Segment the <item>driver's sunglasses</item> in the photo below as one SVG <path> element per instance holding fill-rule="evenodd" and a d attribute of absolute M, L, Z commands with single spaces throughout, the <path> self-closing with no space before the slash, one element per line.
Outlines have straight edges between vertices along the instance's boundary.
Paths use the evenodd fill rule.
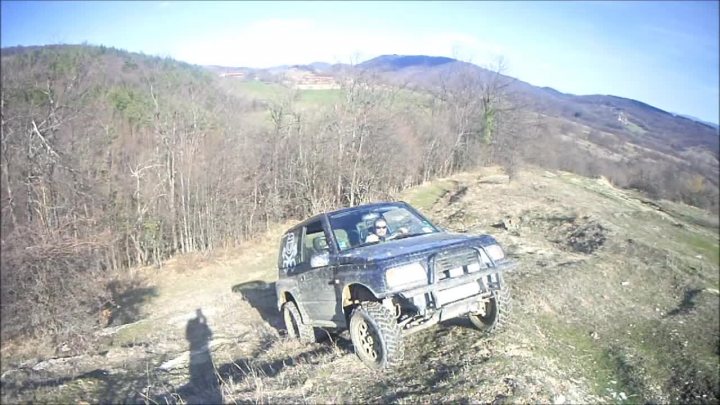
<path fill-rule="evenodd" d="M 388 227 L 386 226 L 376 226 L 377 229 L 385 229 Z"/>

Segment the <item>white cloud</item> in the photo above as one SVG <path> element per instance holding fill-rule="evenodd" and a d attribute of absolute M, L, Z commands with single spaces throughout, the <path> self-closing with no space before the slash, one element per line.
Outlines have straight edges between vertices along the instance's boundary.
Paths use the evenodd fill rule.
<path fill-rule="evenodd" d="M 188 42 L 180 44 L 173 53 L 176 58 L 193 63 L 232 66 L 266 67 L 284 64 L 300 64 L 318 61 L 347 63 L 360 61 L 383 54 L 419 54 L 454 57 L 480 64 L 490 63 L 505 53 L 502 47 L 470 35 L 454 32 L 434 33 L 430 32 L 418 36 L 403 32 L 373 29 L 352 31 L 335 29 L 320 25 L 311 19 L 267 19 L 234 29 L 209 33 Z"/>

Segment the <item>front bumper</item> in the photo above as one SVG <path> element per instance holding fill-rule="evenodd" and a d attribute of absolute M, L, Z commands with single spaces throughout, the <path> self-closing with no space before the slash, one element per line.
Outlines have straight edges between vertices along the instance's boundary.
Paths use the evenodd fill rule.
<path fill-rule="evenodd" d="M 404 335 L 411 334 L 423 330 L 443 321 L 479 311 L 481 305 L 484 305 L 484 299 L 482 295 L 475 295 L 470 297 L 448 304 L 433 312 L 431 316 L 419 320 L 415 322 L 409 322 L 402 326 Z"/>
<path fill-rule="evenodd" d="M 505 262 L 492 267 L 458 277 L 441 280 L 431 284 L 402 291 L 395 293 L 414 305 L 418 311 L 416 315 L 400 323 L 403 331 L 407 334 L 422 330 L 439 322 L 471 313 L 481 312 L 493 291 L 502 288 L 503 281 L 502 273 L 517 267 L 517 262 Z"/>
<path fill-rule="evenodd" d="M 481 292 L 486 292 L 493 288 L 492 283 L 487 277 L 511 270 L 517 266 L 517 262 L 505 262 L 492 268 L 482 269 L 473 273 L 463 275 L 459 277 L 442 280 L 435 283 L 392 293 L 403 296 L 405 298 L 410 298 L 427 293 L 435 295 L 440 291 L 448 289 L 477 281 L 481 282 L 483 287 Z"/>

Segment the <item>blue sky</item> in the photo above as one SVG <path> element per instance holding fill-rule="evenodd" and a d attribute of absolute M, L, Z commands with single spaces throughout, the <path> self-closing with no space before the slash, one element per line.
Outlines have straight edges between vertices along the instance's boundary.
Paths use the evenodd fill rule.
<path fill-rule="evenodd" d="M 0 43 L 4 46 L 84 42 L 174 58 L 192 63 L 256 67 L 309 63 L 317 61 L 351 63 L 383 54 L 422 54 L 455 57 L 486 67 L 503 57 L 509 75 L 538 86 L 547 86 L 571 94 L 609 94 L 636 99 L 671 112 L 690 115 L 716 123 L 720 122 L 719 23 L 719 1 L 547 2 L 276 2 L 104 2 L 2 1 Z"/>

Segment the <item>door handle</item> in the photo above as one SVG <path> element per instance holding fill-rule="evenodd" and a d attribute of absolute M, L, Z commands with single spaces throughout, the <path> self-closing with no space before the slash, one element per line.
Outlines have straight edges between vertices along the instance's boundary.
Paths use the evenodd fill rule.
<path fill-rule="evenodd" d="M 335 280 L 331 280 L 328 284 L 329 285 L 337 285 L 341 282 L 337 279 L 333 279 Z"/>

